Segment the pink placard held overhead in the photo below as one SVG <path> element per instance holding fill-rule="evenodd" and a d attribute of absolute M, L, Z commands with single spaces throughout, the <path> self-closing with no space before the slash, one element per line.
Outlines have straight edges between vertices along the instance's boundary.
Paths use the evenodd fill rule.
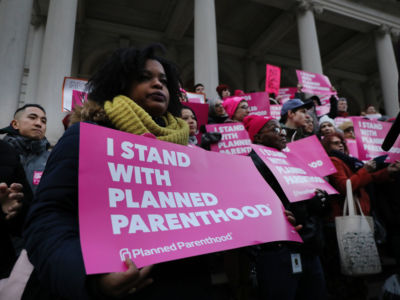
<path fill-rule="evenodd" d="M 331 87 L 332 87 L 329 79 L 327 76 L 320 74 L 308 72 L 300 70 L 296 70 L 298 81 L 303 87 L 301 92 L 317 95 L 329 95 L 336 94 L 336 92 L 332 91 Z"/>
<path fill-rule="evenodd" d="M 249 157 L 230 156 L 152 139 L 81 122 L 80 133 L 79 188 L 79 223 L 82 252 L 87 274 L 118 272 L 127 270 L 123 262 L 127 256 L 139 267 L 182 258 L 267 242 L 284 240 L 301 241 L 300 237 L 284 216 L 283 207 L 280 200 L 260 175 Z"/>
<path fill-rule="evenodd" d="M 330 104 L 328 104 L 324 105 L 316 106 L 317 117 L 318 116 L 322 116 L 328 114 L 330 110 Z"/>
<path fill-rule="evenodd" d="M 253 93 L 248 93 L 243 96 L 244 99 L 247 100 L 249 107 L 249 114 L 252 115 L 266 116 L 269 115 L 270 105 L 269 100 L 269 96 L 267 92 L 257 92 Z"/>
<path fill-rule="evenodd" d="M 312 198 L 315 194 L 315 189 L 318 188 L 325 191 L 329 194 L 336 194 L 337 192 L 333 187 L 316 173 L 313 169 L 309 167 L 305 161 L 309 161 L 309 159 L 301 160 L 292 154 L 292 151 L 287 152 L 283 151 L 279 151 L 273 148 L 252 144 L 252 148 L 272 172 L 282 188 L 290 202 L 296 202 Z"/>
<path fill-rule="evenodd" d="M 400 138 L 397 139 L 392 147 L 389 152 L 386 152 L 381 148 L 383 141 L 391 127 L 392 124 L 387 122 L 382 122 L 374 120 L 371 120 L 360 117 L 352 117 L 354 129 L 354 133 L 357 141 L 359 160 L 369 160 L 375 157 L 388 154 L 388 156 L 385 162 L 395 162 L 396 160 L 400 160 Z"/>
<path fill-rule="evenodd" d="M 280 113 L 281 113 L 282 105 L 270 105 L 270 116 L 278 120 L 279 120 L 281 116 Z"/>
<path fill-rule="evenodd" d="M 338 128 L 342 123 L 344 123 L 346 121 L 353 121 L 349 118 L 341 117 L 336 117 L 334 120 L 335 123 Z"/>
<path fill-rule="evenodd" d="M 251 141 L 249 137 L 248 133 L 242 123 L 225 123 L 223 124 L 210 124 L 206 125 L 207 132 L 221 132 L 222 136 L 221 140 L 215 144 L 211 144 L 211 151 L 229 154 L 247 155 L 251 150 Z"/>
<path fill-rule="evenodd" d="M 274 93 L 276 97 L 279 93 L 280 82 L 281 76 L 281 68 L 276 66 L 267 64 L 266 67 L 266 76 L 265 91 L 269 93 Z"/>
<path fill-rule="evenodd" d="M 289 100 L 294 98 L 295 96 L 296 91 L 297 93 L 297 88 L 295 87 L 288 87 L 284 88 L 280 88 L 278 94 L 279 97 L 281 97 L 281 104 L 282 104 Z"/>
<path fill-rule="evenodd" d="M 284 150 L 290 150 L 290 157 L 294 156 L 305 163 L 317 173 L 321 177 L 327 176 L 336 172 L 337 171 L 334 165 L 325 150 L 316 136 L 317 135 L 312 135 L 312 136 L 295 141 L 287 144 L 287 149 Z"/>

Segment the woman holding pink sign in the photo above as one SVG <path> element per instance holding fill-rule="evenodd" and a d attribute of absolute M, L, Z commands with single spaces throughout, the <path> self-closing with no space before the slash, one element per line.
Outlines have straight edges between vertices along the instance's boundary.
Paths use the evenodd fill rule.
<path fill-rule="evenodd" d="M 79 159 L 91 159 L 79 157 L 80 124 L 74 124 L 65 133 L 51 153 L 26 225 L 25 237 L 29 257 L 38 273 L 42 284 L 49 287 L 55 298 L 72 299 L 108 299 L 112 298 L 145 299 L 210 299 L 210 276 L 203 256 L 165 263 L 156 265 L 152 270 L 150 266 L 138 269 L 130 258 L 125 256 L 126 272 L 86 275 L 80 244 L 78 214 L 78 175 Z M 143 135 L 178 144 L 188 145 L 189 127 L 186 122 L 178 117 L 182 111 L 179 99 L 178 72 L 173 64 L 155 55 L 155 50 L 164 50 L 160 45 L 154 45 L 141 50 L 134 48 L 126 48 L 115 51 L 88 82 L 89 100 L 80 108 L 76 109 L 71 119 L 72 122 L 85 121 L 138 135 Z M 154 281 L 152 287 L 145 287 Z"/>

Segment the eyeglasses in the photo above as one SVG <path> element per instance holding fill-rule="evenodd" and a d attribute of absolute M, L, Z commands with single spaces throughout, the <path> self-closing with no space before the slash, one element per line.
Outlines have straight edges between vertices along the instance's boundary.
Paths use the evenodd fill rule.
<path fill-rule="evenodd" d="M 274 127 L 273 129 L 272 127 L 272 132 L 275 134 L 282 134 L 286 135 L 286 130 L 284 128 Z"/>
<path fill-rule="evenodd" d="M 249 106 L 247 105 L 242 105 L 237 108 L 240 108 L 245 110 L 249 108 Z"/>
<path fill-rule="evenodd" d="M 340 145 L 344 145 L 344 142 L 340 141 L 333 141 L 329 143 L 332 145 L 339 146 Z"/>

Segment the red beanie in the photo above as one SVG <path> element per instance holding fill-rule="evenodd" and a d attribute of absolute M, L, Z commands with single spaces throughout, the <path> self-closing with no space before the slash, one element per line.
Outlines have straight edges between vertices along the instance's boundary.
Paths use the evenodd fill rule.
<path fill-rule="evenodd" d="M 254 136 L 262 129 L 264 125 L 274 118 L 270 116 L 264 116 L 266 117 L 255 115 L 248 115 L 250 116 L 246 116 L 243 120 L 243 123 L 245 127 L 249 134 L 249 136 L 252 142 L 254 142 Z"/>
<path fill-rule="evenodd" d="M 237 89 L 237 90 L 234 91 L 234 96 L 241 96 L 245 95 L 244 91 L 242 90 Z"/>
<path fill-rule="evenodd" d="M 226 98 L 225 98 L 222 104 L 229 118 L 232 119 L 233 116 L 240 102 L 245 101 L 247 101 L 241 97 L 228 97 Z"/>

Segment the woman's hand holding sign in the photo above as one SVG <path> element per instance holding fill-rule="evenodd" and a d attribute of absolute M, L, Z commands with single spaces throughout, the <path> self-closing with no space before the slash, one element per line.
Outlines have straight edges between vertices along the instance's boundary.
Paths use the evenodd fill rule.
<path fill-rule="evenodd" d="M 97 284 L 101 292 L 105 295 L 109 297 L 113 297 L 118 298 L 126 296 L 129 294 L 133 294 L 136 291 L 152 283 L 153 279 L 149 277 L 152 266 L 147 266 L 143 268 L 138 269 L 134 263 L 130 258 L 126 258 L 125 263 L 128 268 L 125 272 L 120 272 L 104 274 L 100 275 L 96 278 Z"/>

